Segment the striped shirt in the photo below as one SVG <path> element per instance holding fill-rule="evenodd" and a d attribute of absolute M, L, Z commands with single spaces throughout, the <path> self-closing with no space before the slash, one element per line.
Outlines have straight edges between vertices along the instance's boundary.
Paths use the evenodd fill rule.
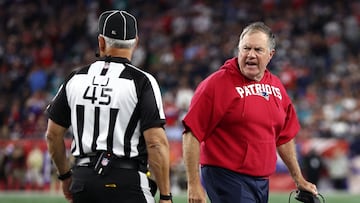
<path fill-rule="evenodd" d="M 162 127 L 165 123 L 165 119 L 159 86 L 153 76 L 143 71 L 132 65 L 130 61 L 124 58 L 112 57 L 105 60 L 99 60 L 88 66 L 76 70 L 71 73 L 61 86 L 57 94 L 47 108 L 47 113 L 52 121 L 66 128 L 72 127 L 73 139 L 71 147 L 72 154 L 76 157 L 82 157 L 97 151 L 109 151 L 120 157 L 147 159 L 147 154 L 143 131 L 153 127 Z"/>

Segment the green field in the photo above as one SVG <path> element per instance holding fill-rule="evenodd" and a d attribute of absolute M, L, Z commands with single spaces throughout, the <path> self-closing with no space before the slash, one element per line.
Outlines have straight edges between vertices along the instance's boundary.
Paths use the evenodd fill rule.
<path fill-rule="evenodd" d="M 40 193 L 18 192 L 6 192 L 2 191 L 4 192 L 0 192 L 0 203 L 66 203 L 65 199 L 60 194 Z M 352 195 L 347 193 L 330 193 L 328 194 L 323 194 L 325 197 L 326 203 L 338 203 L 342 202 L 349 203 L 360 203 L 360 194 L 356 195 Z M 288 203 L 289 193 L 271 193 L 269 203 Z M 186 194 L 181 194 L 183 195 L 178 195 L 174 196 L 174 203 L 187 203 Z M 291 203 L 300 203 L 293 198 L 292 198 Z"/>

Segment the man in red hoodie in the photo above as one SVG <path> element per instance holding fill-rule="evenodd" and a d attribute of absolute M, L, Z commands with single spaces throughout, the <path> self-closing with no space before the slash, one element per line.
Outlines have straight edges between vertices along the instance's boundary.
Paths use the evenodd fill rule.
<path fill-rule="evenodd" d="M 299 122 L 293 105 L 284 87 L 278 77 L 269 72 L 266 67 L 275 53 L 275 39 L 269 27 L 261 22 L 255 22 L 244 29 L 240 37 L 237 57 L 227 60 L 221 68 L 207 78 L 198 86 L 187 114 L 183 120 L 185 131 L 183 137 L 183 150 L 188 182 L 188 199 L 189 203 L 206 202 L 206 197 L 202 182 L 212 203 L 267 203 L 269 194 L 269 177 L 275 170 L 277 151 L 287 166 L 292 177 L 298 189 L 309 191 L 315 195 L 318 193 L 315 185 L 305 180 L 301 172 L 296 156 L 294 139 L 300 128 Z M 200 176 L 199 163 L 201 167 L 201 179 Z"/>

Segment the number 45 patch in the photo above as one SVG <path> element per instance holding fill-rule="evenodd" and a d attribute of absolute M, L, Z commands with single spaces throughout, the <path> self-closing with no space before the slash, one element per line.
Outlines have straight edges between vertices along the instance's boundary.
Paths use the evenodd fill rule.
<path fill-rule="evenodd" d="M 91 100 L 91 101 L 93 105 L 96 101 L 101 105 L 109 105 L 111 101 L 111 96 L 112 88 L 102 87 L 97 88 L 96 86 L 88 86 L 83 95 L 83 99 Z M 95 96 L 98 95 L 97 92 L 97 91 L 101 91 L 99 96 Z"/>
<path fill-rule="evenodd" d="M 107 86 L 109 83 L 109 78 L 100 77 L 100 79 L 98 76 L 98 81 L 95 76 L 94 76 L 92 80 L 92 85 L 87 87 L 83 95 L 83 98 L 87 100 L 90 100 L 92 103 L 93 105 L 97 100 L 99 105 L 109 105 L 111 101 L 111 96 L 112 88 L 108 88 Z M 100 94 L 96 92 L 100 90 Z M 106 79 L 105 81 L 104 83 L 104 79 Z M 96 95 L 101 95 L 99 96 Z"/>

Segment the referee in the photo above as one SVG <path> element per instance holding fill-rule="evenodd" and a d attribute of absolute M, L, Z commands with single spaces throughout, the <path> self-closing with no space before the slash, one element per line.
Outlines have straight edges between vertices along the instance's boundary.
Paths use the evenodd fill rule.
<path fill-rule="evenodd" d="M 148 165 L 160 191 L 160 203 L 171 202 L 169 171 L 169 146 L 164 129 L 165 119 L 159 86 L 153 76 L 132 65 L 130 61 L 138 40 L 137 29 L 137 22 L 134 16 L 124 11 L 113 10 L 104 12 L 100 15 L 98 24 L 99 28 L 98 44 L 99 50 L 99 59 L 90 65 L 75 70 L 67 77 L 54 98 L 46 110 L 49 117 L 46 138 L 49 151 L 53 161 L 57 168 L 64 195 L 69 202 L 78 203 L 98 203 L 102 202 L 111 203 L 155 203 L 154 196 L 157 189 L 155 183 L 149 178 Z M 73 133 L 71 152 L 75 159 L 75 163 L 71 165 L 66 153 L 64 142 L 64 136 L 70 126 Z"/>

